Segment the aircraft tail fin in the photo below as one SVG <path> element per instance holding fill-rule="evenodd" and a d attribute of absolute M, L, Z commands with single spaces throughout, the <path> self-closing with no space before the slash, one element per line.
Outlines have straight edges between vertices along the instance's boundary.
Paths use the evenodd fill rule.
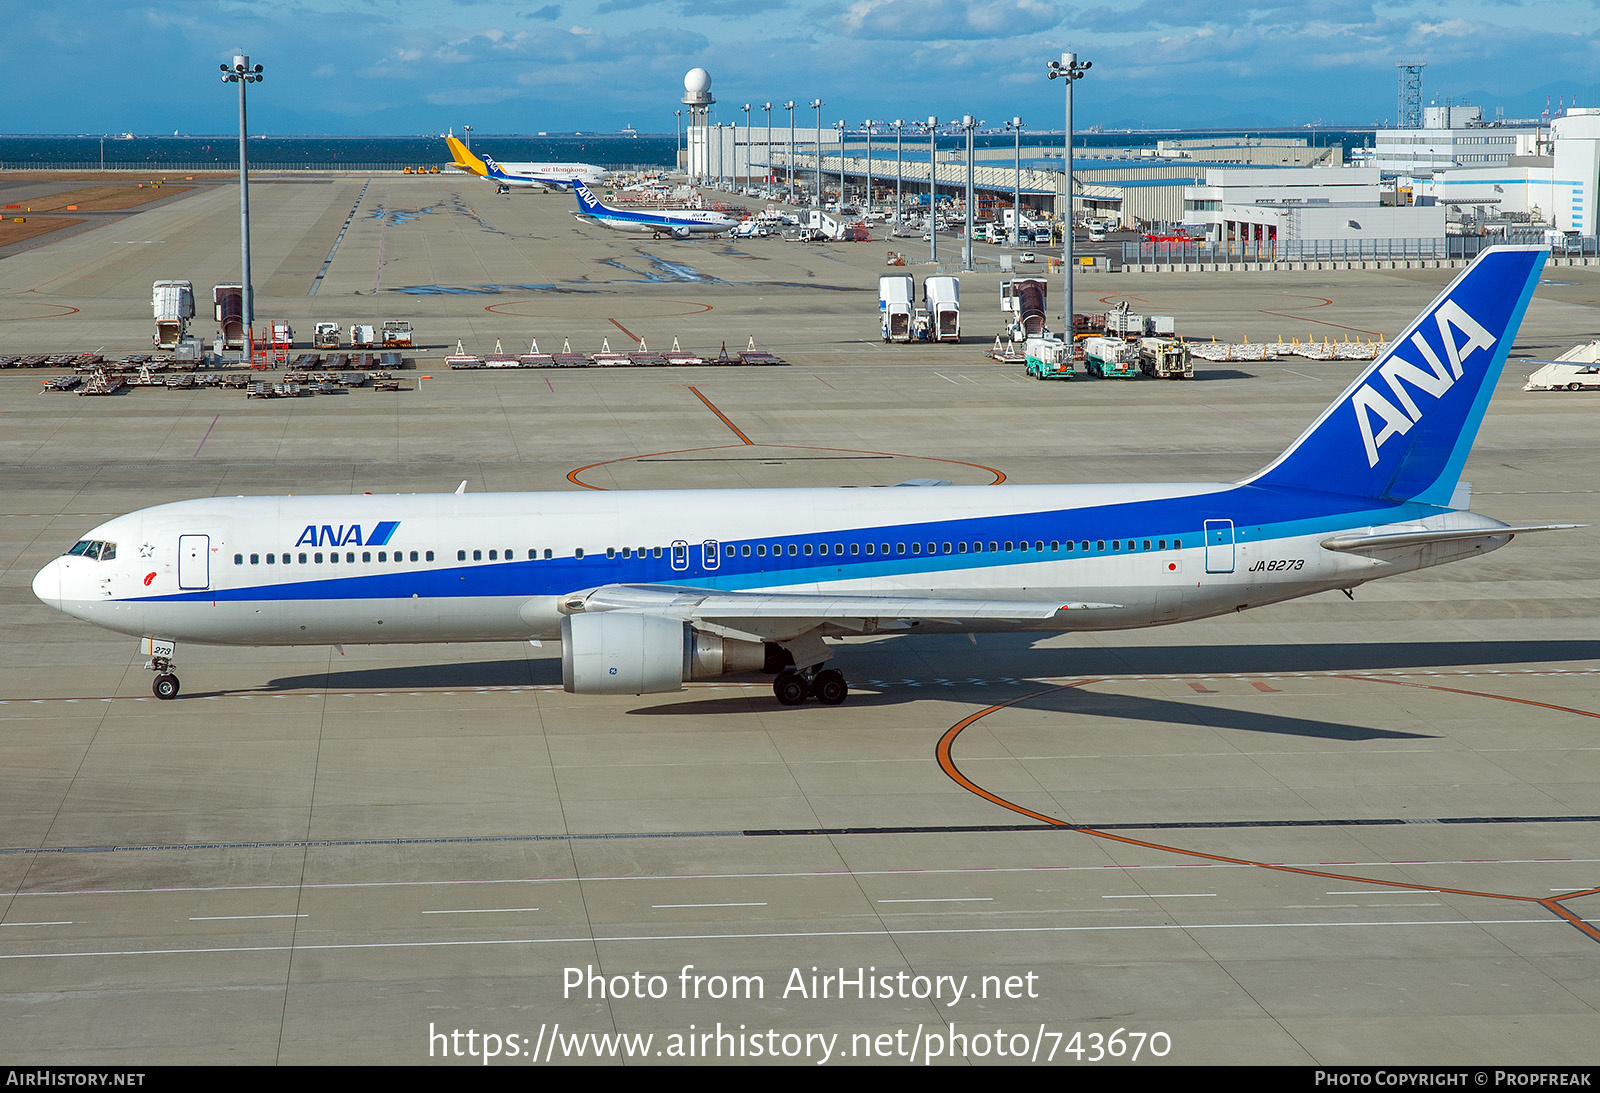
<path fill-rule="evenodd" d="M 591 216 L 603 213 L 607 211 L 584 182 L 575 178 L 571 183 L 572 189 L 576 197 L 582 215 Z"/>
<path fill-rule="evenodd" d="M 1280 457 L 1242 484 L 1315 490 L 1367 498 L 1450 506 L 1465 462 L 1549 252 L 1540 246 L 1497 246 L 1484 251 L 1426 308 Z"/>
<path fill-rule="evenodd" d="M 453 165 L 461 170 L 484 177 L 488 176 L 488 169 L 484 162 L 473 154 L 460 140 L 451 135 L 445 138 L 453 158 Z"/>

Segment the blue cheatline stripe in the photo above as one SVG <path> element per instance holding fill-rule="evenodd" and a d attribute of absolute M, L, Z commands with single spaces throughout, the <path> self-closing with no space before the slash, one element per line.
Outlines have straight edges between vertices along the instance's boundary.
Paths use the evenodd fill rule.
<path fill-rule="evenodd" d="M 422 571 L 409 569 L 328 578 L 303 566 L 278 567 L 279 583 L 132 598 L 130 602 L 251 601 L 554 596 L 607 584 L 679 584 L 733 591 L 888 577 L 894 578 L 1110 557 L 1133 557 L 1145 552 L 1097 550 L 1094 543 L 1131 540 L 1182 540 L 1186 549 L 1202 548 L 1205 519 L 1232 520 L 1235 543 L 1252 543 L 1420 519 L 1443 510 L 1417 503 L 1395 504 L 1329 494 L 1246 485 L 1195 496 L 1156 499 L 1086 508 L 835 530 L 801 535 L 723 539 L 715 568 L 701 566 L 699 546 L 689 549 L 690 568 L 673 569 L 670 548 L 659 557 L 590 556 L 462 564 Z M 1022 542 L 1091 542 L 1088 551 L 943 553 L 945 542 Z M 871 543 L 906 544 L 906 554 L 817 554 L 819 545 Z M 934 543 L 939 553 L 912 555 L 911 543 Z M 780 545 L 784 553 L 757 557 L 755 547 Z"/>

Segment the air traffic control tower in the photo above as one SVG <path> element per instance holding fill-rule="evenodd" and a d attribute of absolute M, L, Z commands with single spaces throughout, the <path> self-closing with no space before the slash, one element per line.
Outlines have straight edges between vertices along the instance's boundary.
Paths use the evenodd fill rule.
<path fill-rule="evenodd" d="M 690 70 L 684 78 L 684 93 L 681 101 L 689 110 L 689 123 L 686 129 L 686 168 L 691 180 L 698 182 L 709 177 L 709 113 L 716 100 L 710 90 L 711 78 L 705 68 L 697 67 Z"/>

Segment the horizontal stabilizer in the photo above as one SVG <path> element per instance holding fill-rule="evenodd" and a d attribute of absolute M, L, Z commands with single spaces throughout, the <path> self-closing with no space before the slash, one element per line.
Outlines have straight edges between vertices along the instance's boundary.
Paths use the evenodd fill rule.
<path fill-rule="evenodd" d="M 1584 526 L 1576 524 L 1555 524 L 1557 525 L 1489 526 L 1460 529 L 1425 529 L 1363 533 L 1344 533 L 1321 541 L 1321 546 L 1334 551 L 1358 553 L 1444 542 L 1503 537 L 1532 532 L 1575 529 Z"/>

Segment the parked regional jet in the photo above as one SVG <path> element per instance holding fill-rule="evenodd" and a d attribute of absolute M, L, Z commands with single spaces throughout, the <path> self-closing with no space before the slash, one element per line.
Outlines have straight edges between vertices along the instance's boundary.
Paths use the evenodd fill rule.
<path fill-rule="evenodd" d="M 452 167 L 495 183 L 502 194 L 514 189 L 538 189 L 548 192 L 569 190 L 575 179 L 597 184 L 610 179 L 610 172 L 595 165 L 580 163 L 500 163 L 490 157 L 477 157 L 457 138 L 447 134 L 446 140 L 453 157 Z"/>
<path fill-rule="evenodd" d="M 583 182 L 575 179 L 573 185 L 580 211 L 576 214 L 579 218 L 618 230 L 642 233 L 649 232 L 655 237 L 669 235 L 675 238 L 686 238 L 695 234 L 714 234 L 727 232 L 738 226 L 738 220 L 715 210 L 635 210 L 614 208 L 601 203 Z"/>
<path fill-rule="evenodd" d="M 480 494 L 218 498 L 164 504 L 105 522 L 36 574 L 33 591 L 45 604 L 108 629 L 141 637 L 162 699 L 179 693 L 172 662 L 177 641 L 248 646 L 560 639 L 564 687 L 580 695 L 676 692 L 689 680 L 760 669 L 779 670 L 773 692 L 783 704 L 843 702 L 849 690 L 826 638 L 879 633 L 1110 630 L 1182 622 L 1354 585 L 1492 551 L 1519 533 L 1572 525 L 1514 526 L 1468 511 L 1459 476 L 1545 261 L 1543 249 L 1508 246 L 1487 250 L 1442 293 L 1283 454 L 1258 473 L 1233 483 Z"/>

